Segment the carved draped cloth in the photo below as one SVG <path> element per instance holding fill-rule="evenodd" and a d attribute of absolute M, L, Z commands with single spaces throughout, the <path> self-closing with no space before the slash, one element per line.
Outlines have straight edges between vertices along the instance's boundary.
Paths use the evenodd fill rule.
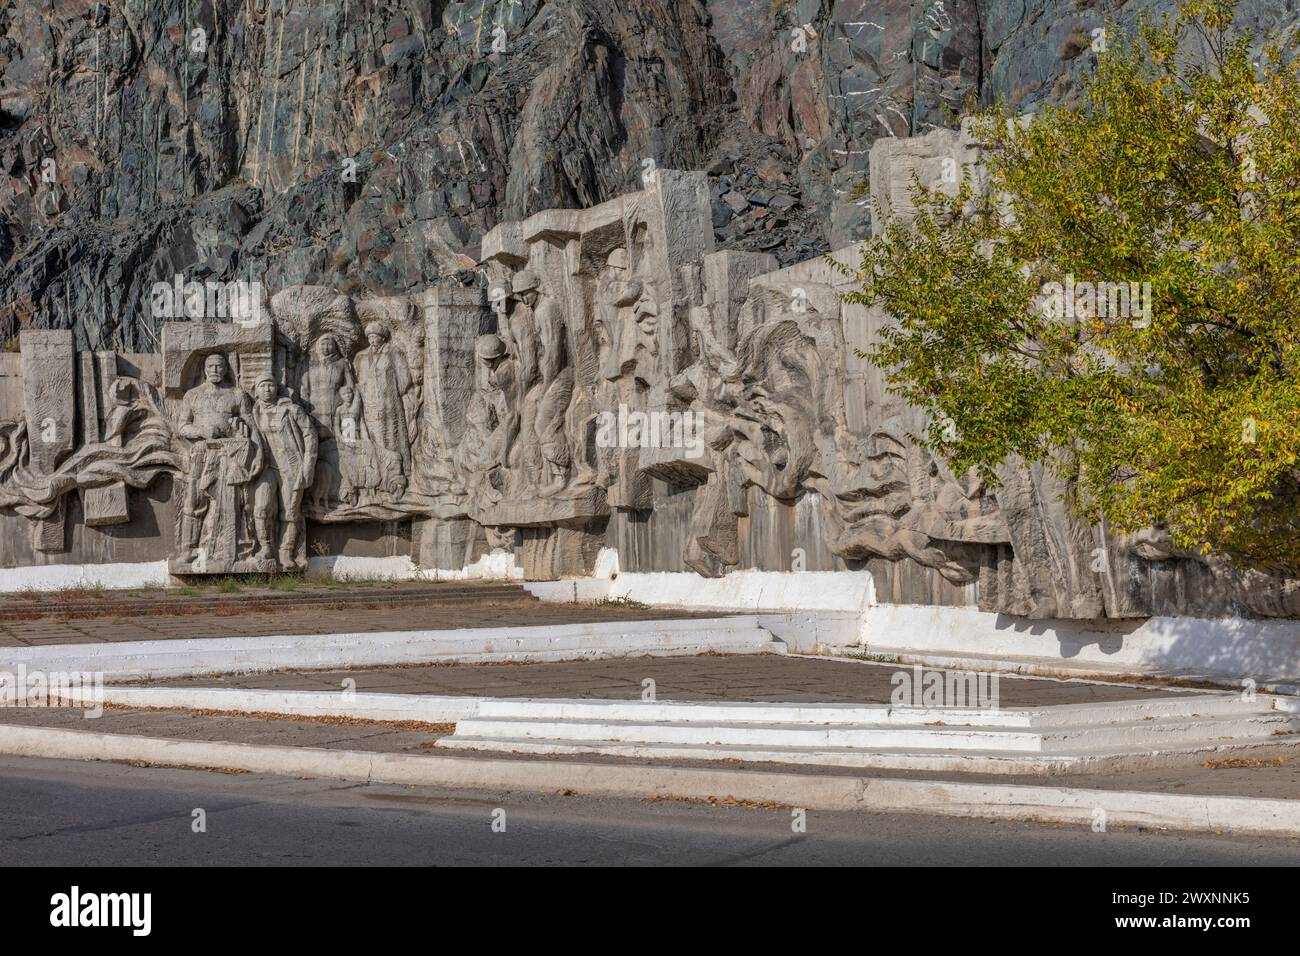
<path fill-rule="evenodd" d="M 356 376 L 362 400 L 362 415 L 368 436 L 376 447 L 385 485 L 394 478 L 411 474 L 411 443 L 407 418 L 406 397 L 413 385 L 405 357 L 388 342 L 384 342 L 377 348 L 368 348 L 357 354 L 354 361 Z"/>

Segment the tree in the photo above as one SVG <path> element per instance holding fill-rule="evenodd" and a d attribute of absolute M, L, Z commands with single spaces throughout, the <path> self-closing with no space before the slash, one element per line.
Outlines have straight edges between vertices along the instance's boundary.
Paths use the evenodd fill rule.
<path fill-rule="evenodd" d="M 917 440 L 961 469 L 973 468 L 994 485 L 1008 455 L 1046 462 L 1071 482 L 1075 507 L 1121 534 L 1152 526 L 1167 531 L 1176 548 L 1226 555 L 1247 564 L 1300 569 L 1300 120 L 1300 75 L 1293 45 L 1268 44 L 1256 59 L 1250 38 L 1232 30 L 1233 7 L 1222 0 L 1189 0 L 1174 18 L 1140 21 L 1134 33 L 1107 44 L 1076 108 L 1046 107 L 1025 122 L 998 105 L 973 117 L 973 133 L 982 146 L 988 188 L 978 188 L 969 169 L 955 192 L 913 181 L 914 222 L 892 224 L 863 250 L 851 302 L 882 305 L 896 320 L 866 357 L 886 372 L 894 392 L 929 412 L 931 424 Z"/>

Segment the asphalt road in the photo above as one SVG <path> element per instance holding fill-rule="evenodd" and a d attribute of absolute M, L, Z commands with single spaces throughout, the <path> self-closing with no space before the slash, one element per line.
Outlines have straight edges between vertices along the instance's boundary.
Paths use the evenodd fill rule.
<path fill-rule="evenodd" d="M 802 866 L 957 865 L 1300 865 L 1300 841 L 1119 829 L 1097 834 L 1089 828 L 892 814 L 808 811 L 805 832 L 794 833 L 791 809 L 505 793 L 456 793 L 429 789 L 28 758 L 0 757 L 0 866 L 231 865 L 286 866 L 411 865 L 798 865 Z"/>

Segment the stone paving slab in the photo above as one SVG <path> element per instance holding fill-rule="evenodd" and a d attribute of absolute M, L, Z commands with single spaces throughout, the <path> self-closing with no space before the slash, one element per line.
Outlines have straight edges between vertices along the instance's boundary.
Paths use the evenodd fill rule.
<path fill-rule="evenodd" d="M 725 614 L 593 605 L 554 604 L 508 599 L 500 601 L 478 601 L 468 605 L 444 606 L 413 605 L 335 608 L 298 608 L 282 610 L 253 610 L 219 614 L 208 612 L 193 615 L 145 614 L 121 618 L 46 617 L 36 621 L 0 621 L 0 647 L 279 635 L 309 635 L 468 628 L 492 628 L 717 617 Z"/>
<path fill-rule="evenodd" d="M 222 687 L 282 690 L 338 690 L 346 679 L 356 680 L 356 691 L 413 694 L 592 699 L 641 699 L 644 679 L 653 679 L 658 700 L 711 701 L 889 703 L 895 673 L 910 667 L 836 659 L 747 654 L 682 657 L 647 657 L 540 663 L 426 665 L 175 678 L 141 682 L 150 686 Z M 1161 688 L 1036 679 L 1004 675 L 999 680 L 1000 705 L 1005 708 L 1145 699 L 1172 693 Z"/>
<path fill-rule="evenodd" d="M 283 606 L 381 602 L 392 603 L 449 600 L 480 595 L 511 593 L 522 598 L 531 596 L 515 581 L 445 581 L 441 582 L 309 580 L 287 575 L 278 577 L 252 576 L 219 576 L 179 586 L 124 589 L 92 588 L 71 588 L 49 591 L 23 591 L 0 593 L 0 619 L 110 613 L 148 609 L 183 614 L 195 606 L 226 605 L 237 612 L 254 604 Z"/>
<path fill-rule="evenodd" d="M 999 775 L 913 771 L 862 770 L 854 768 L 726 761 L 625 758 L 596 755 L 539 756 L 457 750 L 452 756 L 467 759 L 552 761 L 643 766 L 743 769 L 823 776 L 846 776 L 882 779 L 954 780 L 964 782 L 1191 795 L 1300 799 L 1300 760 L 1207 762 L 1196 766 L 1089 774 L 1033 775 Z M 435 746 L 443 731 L 418 730 L 375 724 L 332 724 L 299 718 L 274 718 L 207 715 L 181 711 L 106 710 L 101 718 L 87 719 L 76 710 L 0 708 L 0 724 L 50 727 L 69 730 L 180 739 L 387 753 L 448 755 Z"/>

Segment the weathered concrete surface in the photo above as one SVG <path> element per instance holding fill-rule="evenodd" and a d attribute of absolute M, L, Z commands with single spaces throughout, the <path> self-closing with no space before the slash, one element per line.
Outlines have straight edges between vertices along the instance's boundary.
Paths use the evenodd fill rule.
<path fill-rule="evenodd" d="M 108 548 L 109 560 L 155 560 L 166 552 L 175 575 L 368 568 L 383 576 L 516 577 L 542 581 L 591 576 L 610 552 L 624 572 L 688 572 L 719 581 L 736 572 L 843 573 L 884 604 L 958 607 L 1047 621 L 1162 615 L 1289 617 L 1300 613 L 1300 587 L 1282 573 L 1240 570 L 1219 559 L 1160 553 L 1086 524 L 1066 507 L 1064 488 L 1039 465 L 1009 460 L 996 493 L 972 474 L 959 474 L 909 439 L 927 425 L 920 412 L 892 395 L 884 374 L 859 358 L 892 319 L 881 310 L 844 303 L 855 280 L 822 257 L 775 269 L 771 255 L 715 249 L 707 174 L 649 165 L 635 190 L 583 209 L 546 209 L 496 225 L 482 239 L 481 280 L 470 288 L 440 283 L 416 294 L 366 296 L 317 285 L 287 284 L 249 315 L 164 324 L 160 399 L 156 371 L 106 352 L 78 361 L 71 332 L 24 331 L 21 377 L 1 380 L 23 389 L 23 419 L 4 426 L 10 442 L 0 463 L 0 503 L 34 521 L 32 550 L 69 565 L 88 561 L 100 539 L 67 531 L 73 490 L 94 507 L 76 526 L 124 528 L 113 541 L 147 528 L 148 515 L 118 525 L 124 509 L 95 497 L 172 480 L 171 522 L 136 549 Z M 880 141 L 870 149 L 870 196 L 885 215 L 907 222 L 912 179 L 950 189 L 979 154 L 967 131 L 936 129 L 923 136 Z M 852 264 L 859 247 L 836 249 L 835 259 Z"/>

